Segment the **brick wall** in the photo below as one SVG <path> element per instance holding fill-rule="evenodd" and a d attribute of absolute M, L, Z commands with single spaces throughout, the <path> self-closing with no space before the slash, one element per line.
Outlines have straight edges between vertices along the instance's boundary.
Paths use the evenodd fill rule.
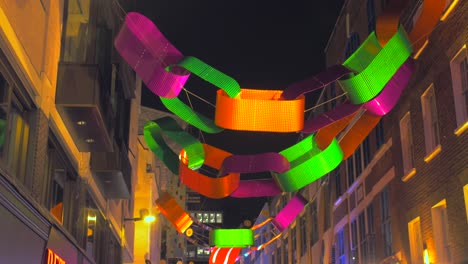
<path fill-rule="evenodd" d="M 468 2 L 462 0 L 448 19 L 438 25 L 431 35 L 429 44 L 423 52 L 417 62 L 417 69 L 408 87 L 390 117 L 393 123 L 398 124 L 400 120 L 407 111 L 411 111 L 411 118 L 416 174 L 405 183 L 397 182 L 393 185 L 398 191 L 398 196 L 393 197 L 400 207 L 394 213 L 399 219 L 399 227 L 402 235 L 396 239 L 399 247 L 403 247 L 404 253 L 404 264 L 410 257 L 407 223 L 416 217 L 420 216 L 423 242 L 427 243 L 431 258 L 437 263 L 432 227 L 431 207 L 446 198 L 449 227 L 449 246 L 452 259 L 452 263 L 465 263 L 468 259 L 468 229 L 463 194 L 463 184 L 458 176 L 467 168 L 468 160 L 468 135 L 466 131 L 460 136 L 455 136 L 456 121 L 450 70 L 450 61 L 458 50 L 467 42 L 468 30 Z M 432 160 L 428 163 L 423 160 L 426 155 L 424 129 L 422 115 L 421 96 L 432 83 L 435 90 L 439 123 L 441 152 Z M 392 129 L 394 142 L 393 147 L 396 169 L 396 178 L 400 180 L 403 176 L 399 128 L 396 124 Z"/>

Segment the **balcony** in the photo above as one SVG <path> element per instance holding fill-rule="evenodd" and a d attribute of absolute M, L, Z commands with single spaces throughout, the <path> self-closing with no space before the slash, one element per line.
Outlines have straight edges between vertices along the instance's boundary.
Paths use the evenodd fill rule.
<path fill-rule="evenodd" d="M 131 187 L 131 175 L 132 171 L 127 150 L 123 143 L 120 147 L 114 142 L 114 152 L 95 152 L 91 154 L 90 167 L 97 185 L 106 199 L 130 199 Z"/>
<path fill-rule="evenodd" d="M 84 152 L 109 152 L 113 151 L 112 139 L 112 125 L 113 121 L 111 105 L 104 103 L 106 97 L 103 93 L 99 68 L 97 64 L 89 64 L 69 63 L 61 62 L 59 66 L 56 99 L 56 106 L 79 151 Z"/>

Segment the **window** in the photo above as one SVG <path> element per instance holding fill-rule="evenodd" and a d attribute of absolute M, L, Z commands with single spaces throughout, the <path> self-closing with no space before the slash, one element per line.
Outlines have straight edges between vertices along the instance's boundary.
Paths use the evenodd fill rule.
<path fill-rule="evenodd" d="M 324 189 L 323 189 L 325 193 L 324 196 L 323 203 L 322 203 L 324 207 L 324 232 L 330 228 L 331 222 L 331 191 L 332 186 L 330 185 L 326 185 Z"/>
<path fill-rule="evenodd" d="M 421 232 L 420 220 L 419 216 L 408 223 L 408 230 L 410 247 L 411 259 L 411 263 L 416 264 L 422 264 L 423 262 L 423 244 Z"/>
<path fill-rule="evenodd" d="M 366 251 L 367 249 L 367 260 L 366 258 L 367 263 L 372 264 L 376 262 L 375 247 L 376 243 L 375 242 L 374 217 L 374 213 L 372 204 L 371 204 L 367 207 L 366 211 L 367 217 L 367 245 L 365 249 Z"/>
<path fill-rule="evenodd" d="M 351 32 L 349 37 L 347 41 L 345 52 L 345 60 L 349 58 L 356 50 L 359 47 L 360 43 L 359 35 L 355 32 Z"/>
<path fill-rule="evenodd" d="M 400 121 L 400 132 L 402 149 L 403 167 L 403 174 L 405 175 L 409 174 L 414 167 L 414 154 L 413 149 L 412 130 L 410 115 L 409 111 Z"/>
<path fill-rule="evenodd" d="M 376 27 L 375 8 L 374 0 L 367 0 L 367 10 L 368 28 L 368 32 L 369 34 L 374 31 Z"/>
<path fill-rule="evenodd" d="M 9 85 L 7 81 L 2 77 L 4 76 L 0 74 L 0 156 L 3 157 L 3 152 L 5 145 L 6 133 L 7 117 L 9 102 Z"/>
<path fill-rule="evenodd" d="M 304 256 L 307 250 L 307 235 L 306 237 L 307 231 L 307 225 L 305 216 L 304 216 L 300 218 L 300 238 L 301 242 L 300 247 L 300 255 L 303 256 Z"/>
<path fill-rule="evenodd" d="M 289 263 L 289 237 L 286 237 L 284 240 L 284 263 Z"/>
<path fill-rule="evenodd" d="M 350 263 L 359 263 L 358 260 L 358 244 L 357 225 L 356 220 L 353 220 L 351 223 L 351 256 L 352 262 Z"/>
<path fill-rule="evenodd" d="M 210 213 L 209 216 L 209 223 L 215 223 L 215 213 Z"/>
<path fill-rule="evenodd" d="M 452 85 L 454 97 L 456 116 L 457 127 L 460 128 L 467 122 L 468 118 L 468 58 L 466 44 L 463 47 L 452 60 L 450 64 L 452 81 Z"/>
<path fill-rule="evenodd" d="M 353 184 L 355 180 L 359 177 L 365 168 L 370 162 L 370 151 L 369 140 L 367 137 L 355 151 L 352 156 L 349 157 L 346 162 L 346 166 L 348 179 L 348 188 Z"/>
<path fill-rule="evenodd" d="M 360 255 L 360 259 L 363 263 L 365 261 L 367 257 L 367 253 L 366 246 L 367 245 L 366 236 L 365 216 L 365 213 L 363 212 L 361 213 L 360 213 L 358 217 L 359 233 L 359 239 Z"/>
<path fill-rule="evenodd" d="M 421 97 L 422 108 L 425 137 L 426 153 L 428 155 L 434 152 L 439 145 L 440 144 L 438 118 L 436 104 L 436 97 L 433 85 L 429 85 L 431 86 L 425 91 Z"/>
<path fill-rule="evenodd" d="M 282 248 L 281 246 L 277 248 L 277 256 L 276 260 L 277 258 L 277 263 L 280 264 L 282 263 Z"/>
<path fill-rule="evenodd" d="M 315 199 L 311 204 L 309 208 L 310 208 L 311 222 L 311 246 L 315 244 L 318 240 L 318 224 L 317 207 L 317 203 Z"/>
<path fill-rule="evenodd" d="M 376 141 L 376 149 L 378 150 L 384 143 L 384 134 L 383 119 L 381 119 L 377 125 L 375 129 Z"/>
<path fill-rule="evenodd" d="M 342 229 L 340 229 L 337 235 L 337 240 L 338 258 L 338 263 L 341 264 L 346 264 L 345 245 L 344 230 Z"/>
<path fill-rule="evenodd" d="M 324 240 L 322 240 L 321 247 L 320 262 L 318 263 L 323 264 L 324 264 L 325 252 L 325 245 Z"/>
<path fill-rule="evenodd" d="M 466 184 L 463 188 L 464 195 L 465 207 L 467 219 L 467 224 L 468 222 L 468 184 Z"/>
<path fill-rule="evenodd" d="M 354 167 L 354 155 L 351 155 L 346 161 L 347 169 L 348 187 L 349 189 L 355 180 L 356 178 Z"/>
<path fill-rule="evenodd" d="M 336 196 L 337 198 L 341 197 L 342 193 L 341 182 L 340 167 L 338 166 L 332 173 L 335 177 L 335 186 Z"/>
<path fill-rule="evenodd" d="M 381 223 L 382 233 L 384 245 L 384 253 L 385 257 L 389 257 L 393 254 L 392 243 L 391 221 L 390 214 L 390 209 L 389 194 L 388 187 L 385 187 L 382 191 L 380 195 L 381 205 Z"/>
<path fill-rule="evenodd" d="M 335 100 L 336 94 L 336 83 L 334 82 L 333 81 L 330 85 L 330 99 L 332 99 L 331 104 L 331 108 L 334 109 L 336 105 L 336 98 Z"/>
<path fill-rule="evenodd" d="M 16 177 L 21 184 L 29 189 L 32 186 L 31 177 L 27 177 L 28 173 L 28 151 L 30 132 L 30 117 L 28 105 L 23 103 L 27 101 L 26 96 L 24 96 L 15 84 L 14 78 L 9 75 L 4 75 L 0 71 L 0 154 L 5 166 L 12 176 Z"/>
<path fill-rule="evenodd" d="M 296 250 L 297 246 L 296 237 L 296 229 L 295 227 L 291 229 L 291 236 L 292 256 L 292 263 L 297 263 L 297 254 Z"/>
<path fill-rule="evenodd" d="M 222 219 L 223 218 L 222 213 L 216 213 L 216 223 L 222 223 L 223 222 Z"/>
<path fill-rule="evenodd" d="M 436 252 L 437 259 L 437 263 L 451 263 L 450 249 L 449 244 L 449 230 L 448 221 L 446 200 L 444 199 L 432 207 L 431 211 L 434 240 Z"/>

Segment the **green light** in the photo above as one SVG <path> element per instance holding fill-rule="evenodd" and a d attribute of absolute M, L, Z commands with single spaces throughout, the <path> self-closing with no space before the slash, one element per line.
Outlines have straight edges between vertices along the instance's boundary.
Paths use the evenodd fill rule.
<path fill-rule="evenodd" d="M 339 81 L 352 103 L 359 104 L 369 101 L 379 94 L 388 82 L 400 67 L 408 58 L 411 54 L 412 50 L 411 44 L 402 26 L 398 31 L 382 49 L 376 37 L 375 32 L 371 33 L 364 43 L 342 64 L 357 73 L 349 79 Z"/>
<path fill-rule="evenodd" d="M 223 90 L 232 98 L 238 95 L 241 91 L 239 84 L 232 78 L 210 66 L 197 58 L 188 56 L 181 60 L 181 61 L 176 65 L 185 69 L 204 80 Z M 196 112 L 184 103 L 178 98 L 167 98 L 159 97 L 168 110 L 175 114 L 188 123 L 207 133 L 218 133 L 224 130 L 216 125 L 215 125 L 214 121 Z"/>
<path fill-rule="evenodd" d="M 144 127 L 144 138 L 148 146 L 155 154 L 174 174 L 178 175 L 179 171 L 179 158 L 165 142 L 162 136 L 163 133 L 182 147 L 186 152 L 188 159 L 188 167 L 191 169 L 199 168 L 204 163 L 205 155 L 201 142 L 182 129 L 175 120 L 169 117 L 164 117 L 156 120 L 147 122 Z"/>
<path fill-rule="evenodd" d="M 343 159 L 343 152 L 335 138 L 325 150 L 320 150 L 315 141 L 314 135 L 310 135 L 298 143 L 287 149 L 280 152 L 290 163 L 291 169 L 284 173 L 272 173 L 278 184 L 283 191 L 288 192 L 296 191 L 305 186 L 317 180 L 337 167 Z"/>
<path fill-rule="evenodd" d="M 246 247 L 254 245 L 254 235 L 253 230 L 249 229 L 213 229 L 210 233 L 210 245 L 213 245 L 219 248 L 228 247 Z"/>

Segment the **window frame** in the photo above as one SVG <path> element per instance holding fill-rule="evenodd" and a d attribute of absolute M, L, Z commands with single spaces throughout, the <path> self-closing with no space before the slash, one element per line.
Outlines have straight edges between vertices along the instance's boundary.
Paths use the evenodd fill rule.
<path fill-rule="evenodd" d="M 468 76 L 464 75 L 467 79 L 465 80 L 466 90 L 464 90 L 464 85 L 462 73 L 460 67 L 461 62 L 468 60 L 468 56 L 467 45 L 465 44 L 455 55 L 450 62 L 451 77 L 452 83 L 452 88 L 456 118 L 456 122 L 457 128 L 454 132 L 458 135 L 462 133 L 467 127 L 463 128 L 468 122 L 468 80 Z M 468 62 L 465 67 L 468 67 Z M 465 71 L 468 71 L 466 68 Z"/>
<path fill-rule="evenodd" d="M 399 124 L 400 128 L 400 133 L 402 153 L 403 167 L 403 175 L 405 176 L 414 170 L 415 163 L 413 137 L 411 119 L 411 113 L 407 112 L 400 120 Z"/>
<path fill-rule="evenodd" d="M 428 163 L 428 157 L 432 155 L 441 146 L 440 139 L 440 130 L 438 116 L 437 106 L 437 102 L 434 84 L 431 84 L 424 92 L 421 96 L 421 101 L 423 122 L 424 128 L 425 141 L 426 157 L 425 159 Z"/>

